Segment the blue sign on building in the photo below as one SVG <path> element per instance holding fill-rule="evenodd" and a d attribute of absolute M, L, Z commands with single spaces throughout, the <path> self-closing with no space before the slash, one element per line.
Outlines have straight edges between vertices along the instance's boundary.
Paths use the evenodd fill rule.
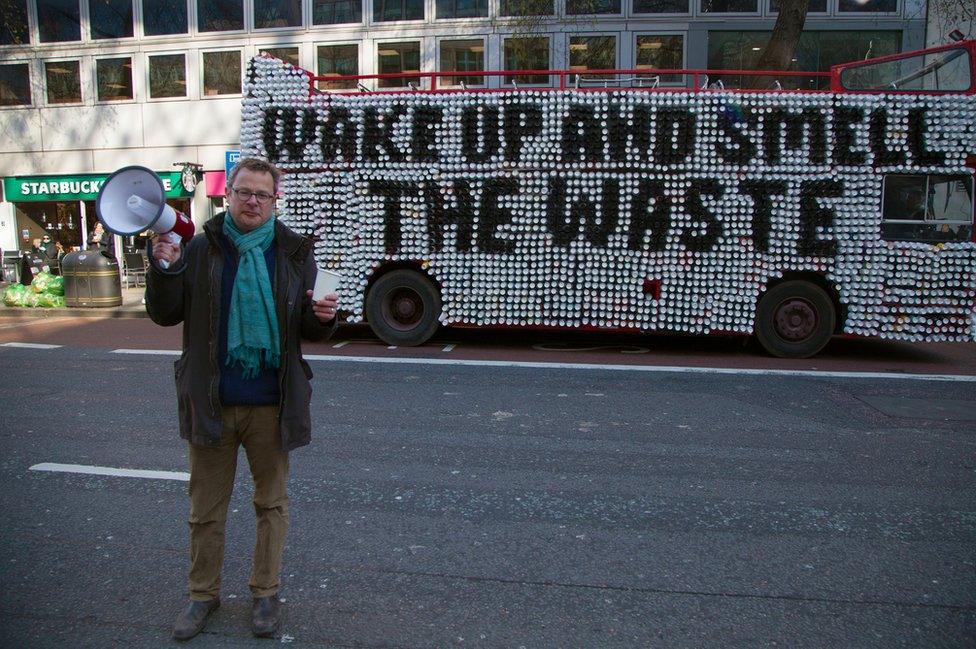
<path fill-rule="evenodd" d="M 240 150 L 225 150 L 225 173 L 229 176 L 231 170 L 240 158 L 241 154 Z"/>

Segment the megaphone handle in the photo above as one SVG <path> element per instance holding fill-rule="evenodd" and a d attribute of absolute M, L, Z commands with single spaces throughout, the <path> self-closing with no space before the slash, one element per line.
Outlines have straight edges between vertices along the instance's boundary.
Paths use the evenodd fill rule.
<path fill-rule="evenodd" d="M 182 241 L 179 235 L 172 231 L 158 235 L 158 240 L 181 245 Z M 162 269 L 168 270 L 171 264 L 166 260 L 157 260 L 157 262 Z"/>

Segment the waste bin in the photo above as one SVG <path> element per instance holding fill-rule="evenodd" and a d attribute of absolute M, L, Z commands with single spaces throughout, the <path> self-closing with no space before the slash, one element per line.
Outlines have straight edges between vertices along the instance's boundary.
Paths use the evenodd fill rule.
<path fill-rule="evenodd" d="M 104 251 L 86 250 L 65 254 L 61 264 L 62 275 L 64 279 L 65 305 L 69 307 L 105 307 L 120 306 L 122 302 L 121 284 L 118 260 Z"/>

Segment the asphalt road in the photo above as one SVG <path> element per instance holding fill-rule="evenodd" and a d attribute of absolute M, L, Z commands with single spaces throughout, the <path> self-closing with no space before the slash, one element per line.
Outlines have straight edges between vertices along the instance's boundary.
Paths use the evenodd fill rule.
<path fill-rule="evenodd" d="M 314 359 L 313 444 L 292 454 L 290 531 L 283 580 L 286 620 L 277 642 L 250 638 L 247 580 L 254 529 L 246 464 L 242 459 L 229 520 L 222 606 L 193 647 L 270 646 L 274 642 L 327 647 L 971 647 L 976 641 L 976 384 L 971 376 L 945 380 L 737 373 L 721 374 L 616 369 L 404 364 Z M 186 448 L 177 437 L 171 356 L 110 353 L 139 338 L 106 325 L 100 345 L 74 341 L 62 331 L 60 349 L 0 347 L 0 445 L 0 545 L 0 644 L 11 647 L 169 646 L 169 628 L 186 595 L 187 535 L 185 481 L 103 476 L 30 470 L 41 462 L 185 472 Z"/>

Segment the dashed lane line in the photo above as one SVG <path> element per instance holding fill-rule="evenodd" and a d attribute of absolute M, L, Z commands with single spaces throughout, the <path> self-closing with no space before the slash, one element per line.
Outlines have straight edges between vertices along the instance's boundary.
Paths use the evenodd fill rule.
<path fill-rule="evenodd" d="M 16 342 L 2 343 L 2 346 L 7 347 L 34 349 L 54 349 L 63 347 L 63 345 L 46 344 L 38 343 Z"/>
<path fill-rule="evenodd" d="M 189 473 L 183 472 L 119 468 L 72 464 L 50 463 L 40 463 L 29 467 L 29 471 L 50 472 L 55 472 L 122 477 L 149 479 L 157 479 L 181 481 L 189 481 Z"/>

